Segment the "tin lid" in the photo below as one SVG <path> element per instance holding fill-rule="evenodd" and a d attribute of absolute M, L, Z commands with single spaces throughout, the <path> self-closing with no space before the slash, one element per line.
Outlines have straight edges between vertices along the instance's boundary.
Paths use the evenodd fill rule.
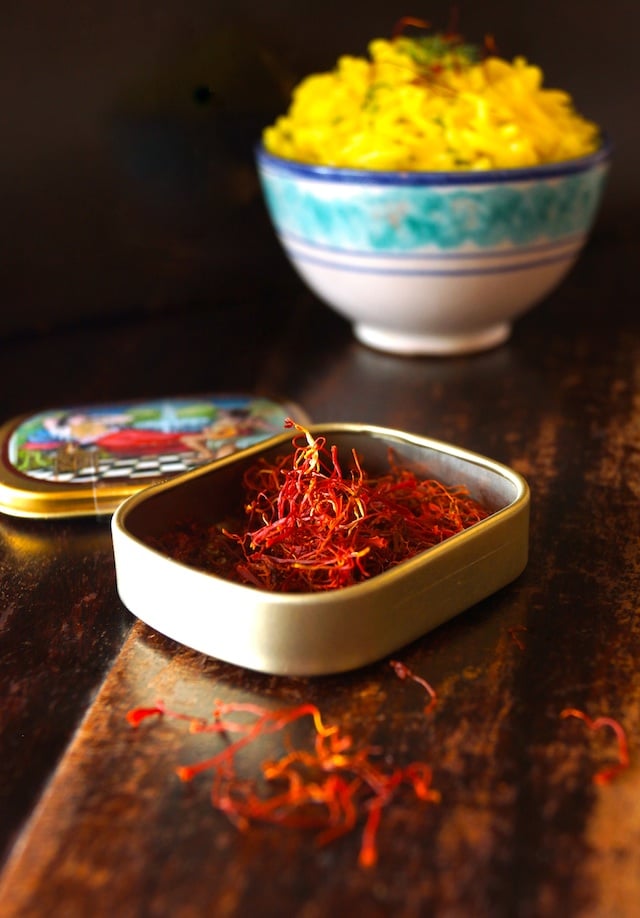
<path fill-rule="evenodd" d="M 43 518 L 104 515 L 112 513 L 122 501 L 143 488 L 212 462 L 282 432 L 285 419 L 292 416 L 299 423 L 309 423 L 306 414 L 295 404 L 249 394 L 209 394 L 198 396 L 68 407 L 17 417 L 0 427 L 0 512 L 19 517 Z"/>

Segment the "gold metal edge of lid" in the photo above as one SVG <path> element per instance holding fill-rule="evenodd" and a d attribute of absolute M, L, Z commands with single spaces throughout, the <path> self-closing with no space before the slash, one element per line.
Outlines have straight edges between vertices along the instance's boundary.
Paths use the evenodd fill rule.
<path fill-rule="evenodd" d="M 100 488 L 96 489 L 84 487 L 65 490 L 63 485 L 60 489 L 37 490 L 16 487 L 0 481 L 0 512 L 13 517 L 30 518 L 74 517 L 81 516 L 105 515 L 113 512 L 122 501 L 141 490 L 140 486 Z"/>

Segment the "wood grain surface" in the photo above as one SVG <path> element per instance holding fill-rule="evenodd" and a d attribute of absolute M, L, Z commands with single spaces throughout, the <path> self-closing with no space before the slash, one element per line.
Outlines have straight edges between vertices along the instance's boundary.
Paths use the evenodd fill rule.
<path fill-rule="evenodd" d="M 386 660 L 342 676 L 295 680 L 252 673 L 185 649 L 134 621 L 117 597 L 108 525 L 105 521 L 29 522 L 0 518 L 0 642 L 2 832 L 5 854 L 0 886 L 2 915 L 303 916 L 558 916 L 632 918 L 640 901 L 640 628 L 637 614 L 640 589 L 640 342 L 635 238 L 605 233 L 595 239 L 562 289 L 518 323 L 508 344 L 485 354 L 447 359 L 399 358 L 358 346 L 346 325 L 301 289 L 289 302 L 247 303 L 244 309 L 153 315 L 77 327 L 1 342 L 2 374 L 15 379 L 22 367 L 24 386 L 4 389 L 4 415 L 61 403 L 236 389 L 265 392 L 296 399 L 316 421 L 354 421 L 396 427 L 454 443 L 508 464 L 528 478 L 532 493 L 530 561 L 520 579 L 402 651 L 398 658 L 435 687 L 438 704 L 427 716 L 419 686 L 398 679 Z M 132 730 L 125 713 L 160 698 L 170 707 L 206 717 L 218 698 L 280 707 L 309 701 L 361 742 L 375 744 L 390 762 L 429 762 L 440 803 L 423 803 L 399 794 L 385 810 L 379 832 L 379 862 L 368 870 L 357 865 L 361 828 L 320 848 L 309 830 L 257 825 L 243 832 L 210 805 L 210 774 L 184 785 L 174 769 L 219 749 L 217 737 L 189 735 L 181 721 L 153 720 Z M 593 783 L 599 769 L 618 760 L 614 733 L 559 716 L 567 706 L 620 721 L 629 740 L 630 766 L 607 785 Z M 249 770 L 274 753 L 269 736 L 256 743 Z"/>

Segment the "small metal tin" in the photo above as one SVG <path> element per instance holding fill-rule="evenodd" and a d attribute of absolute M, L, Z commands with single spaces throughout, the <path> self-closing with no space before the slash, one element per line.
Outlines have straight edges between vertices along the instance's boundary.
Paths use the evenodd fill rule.
<path fill-rule="evenodd" d="M 241 497 L 243 472 L 261 457 L 273 459 L 291 449 L 291 434 L 285 434 L 132 497 L 119 507 L 111 521 L 119 596 L 131 612 L 154 629 L 195 650 L 247 668 L 273 674 L 309 676 L 348 671 L 379 659 L 417 638 L 514 580 L 525 568 L 528 555 L 529 491 L 526 481 L 513 470 L 482 456 L 430 439 L 390 429 L 352 424 L 311 425 L 310 432 L 337 446 L 341 458 L 355 450 L 370 475 L 387 470 L 390 447 L 399 463 L 420 463 L 430 475 L 449 485 L 462 484 L 492 512 L 488 518 L 372 579 L 342 589 L 308 594 L 275 593 L 240 585 L 173 560 L 149 544 L 179 521 L 190 519 L 216 523 L 233 511 Z"/>
<path fill-rule="evenodd" d="M 284 420 L 289 416 L 306 419 L 299 406 L 249 394 L 209 394 L 184 397 L 59 408 L 13 419 L 0 428 L 0 512 L 19 517 L 40 518 L 109 515 L 125 499 L 145 487 L 202 466 L 272 436 L 283 429 Z"/>

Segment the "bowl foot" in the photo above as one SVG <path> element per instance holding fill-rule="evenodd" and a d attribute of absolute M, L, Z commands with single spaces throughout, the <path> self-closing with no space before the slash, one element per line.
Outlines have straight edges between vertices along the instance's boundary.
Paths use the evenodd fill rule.
<path fill-rule="evenodd" d="M 503 343 L 510 337 L 512 327 L 509 322 L 495 324 L 477 331 L 457 334 L 425 334 L 403 333 L 359 323 L 353 326 L 355 336 L 361 343 L 378 350 L 407 355 L 451 355 L 472 353 L 491 349 Z"/>

